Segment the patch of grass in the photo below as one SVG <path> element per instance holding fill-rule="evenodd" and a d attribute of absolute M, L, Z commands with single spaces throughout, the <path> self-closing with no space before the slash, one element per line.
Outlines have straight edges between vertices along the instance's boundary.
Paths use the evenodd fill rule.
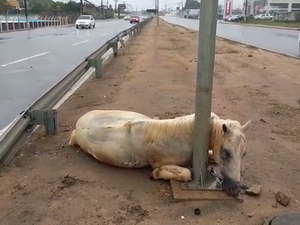
<path fill-rule="evenodd" d="M 272 111 L 276 114 L 281 115 L 282 113 L 283 108 L 284 108 L 281 104 L 277 103 L 271 103 L 272 109 Z"/>
<path fill-rule="evenodd" d="M 264 25 L 271 26 L 278 26 L 285 27 L 300 28 L 300 22 L 288 21 L 277 21 L 269 20 L 253 19 L 247 19 L 247 21 L 245 22 L 242 21 L 241 23 L 250 24 Z"/>

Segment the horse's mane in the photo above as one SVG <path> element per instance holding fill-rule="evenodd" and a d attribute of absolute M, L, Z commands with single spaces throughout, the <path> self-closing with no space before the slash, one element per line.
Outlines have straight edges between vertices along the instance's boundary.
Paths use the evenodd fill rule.
<path fill-rule="evenodd" d="M 174 118 L 172 119 L 165 119 L 161 120 L 157 119 L 143 121 L 144 127 L 145 140 L 147 143 L 158 142 L 166 140 L 170 138 L 176 139 L 178 140 L 182 138 L 185 140 L 193 141 L 194 129 L 195 114 L 194 114 Z M 213 113 L 211 113 L 211 125 L 212 123 L 210 134 L 210 149 L 212 149 L 214 155 L 219 153 L 223 142 L 225 137 L 223 129 L 222 127 L 225 123 L 228 129 L 235 132 L 235 135 L 230 135 L 226 137 L 229 142 L 233 143 L 238 142 L 242 139 L 246 139 L 245 135 L 241 129 L 241 125 L 238 121 L 227 119 L 221 119 Z"/>
<path fill-rule="evenodd" d="M 178 117 L 171 119 L 155 120 L 155 119 L 147 121 L 144 122 L 145 134 L 145 141 L 149 143 L 153 142 L 154 140 L 157 141 L 161 141 L 165 140 L 170 137 L 174 138 L 179 139 L 182 137 L 186 138 L 188 136 L 192 138 L 193 133 L 194 129 L 194 114 L 190 114 L 192 115 L 189 115 Z"/>

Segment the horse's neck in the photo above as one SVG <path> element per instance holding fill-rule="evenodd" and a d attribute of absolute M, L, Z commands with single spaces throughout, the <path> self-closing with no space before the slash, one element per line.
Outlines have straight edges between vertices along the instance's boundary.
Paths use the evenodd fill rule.
<path fill-rule="evenodd" d="M 192 138 L 193 138 L 194 124 L 194 118 L 193 114 L 188 116 L 172 119 L 162 120 L 155 120 L 147 121 L 145 125 L 146 134 L 147 138 L 151 139 L 153 141 L 167 141 L 174 140 L 174 142 L 178 141 L 179 142 L 191 142 Z"/>

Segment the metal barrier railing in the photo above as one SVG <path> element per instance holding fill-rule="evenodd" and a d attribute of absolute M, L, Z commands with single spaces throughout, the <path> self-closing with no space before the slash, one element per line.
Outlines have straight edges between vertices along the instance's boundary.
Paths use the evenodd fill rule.
<path fill-rule="evenodd" d="M 0 33 L 2 32 L 15 31 L 27 29 L 31 29 L 44 27 L 53 26 L 59 26 L 68 25 L 69 23 L 69 17 L 67 16 L 61 17 L 63 16 L 48 16 L 29 18 L 28 21 L 28 25 L 25 18 L 18 16 L 11 16 L 9 17 L 5 16 L 0 17 Z"/>
<path fill-rule="evenodd" d="M 7 166 L 13 158 L 22 144 L 30 135 L 37 125 L 44 125 L 48 134 L 56 134 L 58 130 L 58 125 L 57 110 L 52 108 L 68 91 L 87 71 L 91 67 L 95 67 L 96 78 L 100 78 L 102 75 L 102 56 L 112 47 L 114 56 L 117 56 L 118 52 L 118 46 L 119 40 L 122 44 L 122 38 L 129 35 L 131 37 L 140 32 L 141 28 L 152 19 L 149 18 L 130 28 L 121 32 L 117 35 L 108 41 L 88 57 L 71 72 L 60 80 L 43 95 L 22 112 L 19 115 L 4 133 L 0 137 L 0 157 L 1 163 L 5 166 Z"/>

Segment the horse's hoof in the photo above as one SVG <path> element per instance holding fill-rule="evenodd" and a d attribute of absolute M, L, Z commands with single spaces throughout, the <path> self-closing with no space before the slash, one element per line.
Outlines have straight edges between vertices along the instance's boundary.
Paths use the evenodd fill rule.
<path fill-rule="evenodd" d="M 155 180 L 154 179 L 152 171 L 149 175 L 149 179 L 151 180 Z"/>

